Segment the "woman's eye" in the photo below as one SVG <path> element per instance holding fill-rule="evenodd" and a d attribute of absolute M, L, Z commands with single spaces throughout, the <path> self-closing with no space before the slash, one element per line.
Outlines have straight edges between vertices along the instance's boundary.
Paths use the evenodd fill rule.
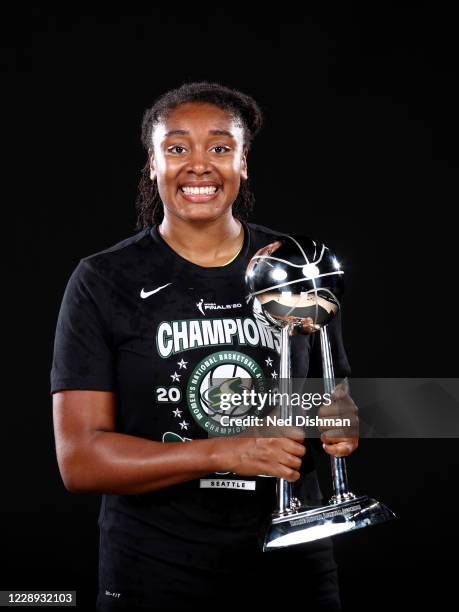
<path fill-rule="evenodd" d="M 182 149 L 182 150 L 185 148 L 178 145 L 175 146 L 171 147 L 167 150 L 170 152 L 172 152 L 173 149 Z"/>
<path fill-rule="evenodd" d="M 228 151 L 230 150 L 229 147 L 221 145 L 217 145 L 212 148 L 214 149 L 225 149 L 223 150 Z"/>

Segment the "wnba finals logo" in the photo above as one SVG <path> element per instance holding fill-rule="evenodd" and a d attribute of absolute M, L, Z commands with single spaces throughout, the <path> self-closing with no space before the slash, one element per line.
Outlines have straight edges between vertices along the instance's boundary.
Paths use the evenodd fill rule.
<path fill-rule="evenodd" d="M 226 310 L 230 309 L 241 308 L 243 304 L 239 303 L 222 305 L 218 305 L 215 303 L 205 303 L 202 298 L 195 304 L 199 310 L 204 316 L 206 315 L 205 310 Z"/>
<path fill-rule="evenodd" d="M 190 413 L 201 428 L 205 429 L 210 434 L 216 436 L 228 436 L 237 434 L 244 430 L 245 426 L 222 426 L 221 421 L 222 416 L 228 416 L 229 412 L 227 406 L 223 400 L 233 393 L 238 394 L 251 390 L 264 392 L 265 382 L 262 369 L 251 357 L 236 351 L 219 351 L 204 358 L 195 368 L 189 377 L 186 392 L 187 401 Z M 256 406 L 239 405 L 232 408 L 230 416 L 243 416 L 257 409 Z"/>

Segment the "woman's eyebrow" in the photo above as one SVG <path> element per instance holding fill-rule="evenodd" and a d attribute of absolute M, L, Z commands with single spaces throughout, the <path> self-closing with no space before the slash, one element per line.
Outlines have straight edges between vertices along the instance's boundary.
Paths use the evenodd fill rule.
<path fill-rule="evenodd" d="M 228 136 L 234 140 L 234 136 L 229 131 L 225 130 L 217 129 L 213 129 L 215 130 L 209 130 L 208 134 L 215 135 L 224 135 Z M 185 135 L 189 134 L 189 131 L 185 130 L 177 129 L 165 133 L 164 136 L 167 137 L 174 135 Z"/>

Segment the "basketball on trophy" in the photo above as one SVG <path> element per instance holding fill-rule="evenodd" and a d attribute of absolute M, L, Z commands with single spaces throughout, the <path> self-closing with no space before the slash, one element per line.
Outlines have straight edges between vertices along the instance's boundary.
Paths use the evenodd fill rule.
<path fill-rule="evenodd" d="M 257 251 L 249 263 L 246 273 L 246 287 L 249 293 L 248 301 L 253 298 L 253 310 L 256 317 L 265 324 L 281 328 L 290 323 L 298 323 L 309 316 L 313 321 L 314 326 L 318 329 L 327 324 L 336 314 L 340 307 L 340 300 L 344 290 L 343 272 L 335 255 L 323 244 L 306 237 L 286 236 L 270 244 Z"/>

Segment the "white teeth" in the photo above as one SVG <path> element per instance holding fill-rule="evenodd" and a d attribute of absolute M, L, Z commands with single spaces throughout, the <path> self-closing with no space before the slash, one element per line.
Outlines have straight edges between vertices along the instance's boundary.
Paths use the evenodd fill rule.
<path fill-rule="evenodd" d="M 202 187 L 189 187 L 185 186 L 181 188 L 184 193 L 191 195 L 208 195 L 212 194 L 216 192 L 218 188 L 214 186 Z"/>

